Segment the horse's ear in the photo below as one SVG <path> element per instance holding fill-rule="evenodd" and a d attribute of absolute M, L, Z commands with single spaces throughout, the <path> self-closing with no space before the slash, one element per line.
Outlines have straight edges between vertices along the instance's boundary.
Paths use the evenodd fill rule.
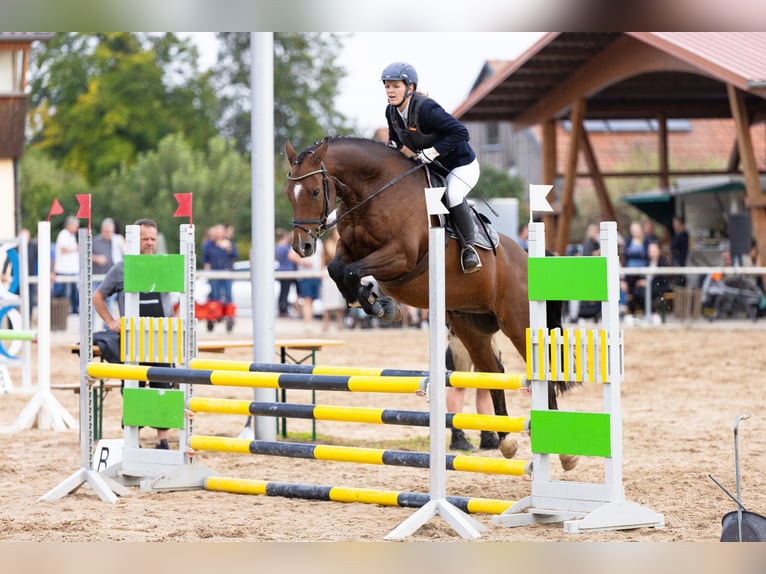
<path fill-rule="evenodd" d="M 314 150 L 313 158 L 317 164 L 321 163 L 323 160 L 328 147 L 329 141 L 325 138 Z"/>
<path fill-rule="evenodd" d="M 285 149 L 286 155 L 291 166 L 295 161 L 297 157 L 297 153 L 289 141 L 286 141 L 285 145 Z"/>

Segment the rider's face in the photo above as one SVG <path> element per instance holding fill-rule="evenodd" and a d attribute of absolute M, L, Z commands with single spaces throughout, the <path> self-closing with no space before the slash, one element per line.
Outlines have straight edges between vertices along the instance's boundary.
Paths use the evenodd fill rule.
<path fill-rule="evenodd" d="M 404 81 L 398 80 L 386 80 L 384 83 L 388 103 L 397 107 L 402 110 L 410 93 L 408 85 Z"/>

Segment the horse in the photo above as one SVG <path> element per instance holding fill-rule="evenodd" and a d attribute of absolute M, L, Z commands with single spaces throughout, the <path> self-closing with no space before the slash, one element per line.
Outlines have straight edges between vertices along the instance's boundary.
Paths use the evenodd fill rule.
<path fill-rule="evenodd" d="M 424 188 L 430 187 L 430 169 L 380 142 L 361 138 L 336 136 L 324 139 L 298 154 L 288 140 L 284 148 L 290 165 L 285 192 L 294 212 L 292 249 L 303 258 L 315 253 L 317 240 L 328 227 L 337 225 L 340 236 L 334 257 L 327 269 L 349 306 L 361 306 L 365 312 L 385 320 L 397 320 L 401 315 L 397 302 L 423 309 L 429 306 L 428 252 L 429 218 L 426 209 Z M 500 234 L 494 252 L 479 249 L 483 268 L 477 273 L 463 274 L 460 264 L 460 246 L 456 240 L 447 240 L 445 259 L 445 309 L 450 328 L 465 346 L 476 370 L 482 372 L 504 372 L 503 367 L 492 351 L 491 338 L 499 329 L 507 336 L 521 356 L 525 358 L 526 330 L 529 325 L 529 310 L 527 290 L 527 253 L 512 238 Z M 561 327 L 561 302 L 548 303 L 547 319 L 549 328 Z M 511 459 L 518 448 L 517 440 L 499 432 L 501 453 Z M 549 408 L 557 409 L 557 395 L 568 389 L 568 383 L 549 383 L 548 396 Z M 491 390 L 496 415 L 508 416 L 503 390 Z M 562 466 L 568 470 L 576 464 L 576 456 L 560 455 Z M 382 294 L 377 294 L 362 278 L 373 276 Z"/>

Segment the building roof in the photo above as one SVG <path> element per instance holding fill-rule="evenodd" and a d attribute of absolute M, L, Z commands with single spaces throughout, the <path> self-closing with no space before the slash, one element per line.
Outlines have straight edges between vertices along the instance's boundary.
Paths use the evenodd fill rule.
<path fill-rule="evenodd" d="M 56 33 L 44 32 L 0 32 L 0 42 L 23 42 L 44 41 L 48 41 L 54 37 Z"/>
<path fill-rule="evenodd" d="M 516 60 L 507 63 L 476 88 L 453 114 L 463 121 L 512 121 L 522 128 L 552 118 L 563 118 L 568 114 L 572 102 L 582 97 L 587 99 L 586 119 L 655 118 L 660 115 L 670 118 L 719 118 L 732 116 L 725 84 L 730 83 L 746 93 L 746 103 L 750 112 L 766 115 L 766 33 L 702 32 L 667 32 L 585 33 L 547 33 Z"/>

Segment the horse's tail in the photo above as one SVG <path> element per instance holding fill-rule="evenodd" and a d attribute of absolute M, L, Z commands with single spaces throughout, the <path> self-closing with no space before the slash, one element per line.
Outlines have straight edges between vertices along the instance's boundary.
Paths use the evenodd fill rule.
<path fill-rule="evenodd" d="M 548 301 L 546 305 L 547 325 L 549 330 L 563 327 L 563 301 Z M 549 402 L 548 409 L 555 410 L 558 408 L 557 403 L 557 396 L 565 392 L 573 387 L 581 384 L 581 383 L 569 381 L 549 381 L 549 389 L 548 396 Z"/>

